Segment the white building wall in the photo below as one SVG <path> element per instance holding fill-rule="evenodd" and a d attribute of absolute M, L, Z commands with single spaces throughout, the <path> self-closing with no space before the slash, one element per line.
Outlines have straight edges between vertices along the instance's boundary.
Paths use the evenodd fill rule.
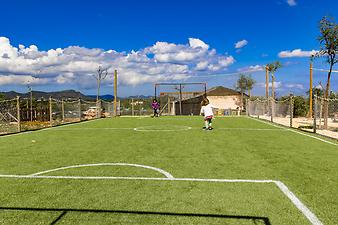
<path fill-rule="evenodd" d="M 240 107 L 241 103 L 241 98 L 239 95 L 235 95 L 233 96 L 209 96 L 207 97 L 210 103 L 211 104 L 217 108 L 222 109 L 232 109 L 234 110 L 238 108 L 236 107 Z"/>

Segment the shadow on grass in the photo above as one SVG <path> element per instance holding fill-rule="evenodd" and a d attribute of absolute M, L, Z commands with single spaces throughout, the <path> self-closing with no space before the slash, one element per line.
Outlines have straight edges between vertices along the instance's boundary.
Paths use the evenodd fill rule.
<path fill-rule="evenodd" d="M 29 211 L 58 212 L 62 212 L 57 218 L 53 220 L 50 224 L 51 225 L 57 224 L 68 212 L 72 212 L 95 213 L 110 213 L 119 214 L 142 215 L 152 215 L 169 216 L 190 217 L 213 218 L 233 219 L 244 220 L 252 220 L 252 222 L 256 224 L 256 222 L 262 222 L 266 225 L 271 225 L 268 217 L 251 216 L 239 215 L 233 215 L 211 214 L 189 213 L 184 213 L 162 212 L 140 211 L 118 210 L 113 210 L 91 209 L 84 209 L 62 208 L 33 208 L 11 207 L 0 207 L 0 210 L 24 211 Z"/>

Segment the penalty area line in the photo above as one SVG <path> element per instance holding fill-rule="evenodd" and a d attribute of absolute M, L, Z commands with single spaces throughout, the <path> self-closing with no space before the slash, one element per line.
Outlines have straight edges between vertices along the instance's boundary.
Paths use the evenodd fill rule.
<path fill-rule="evenodd" d="M 285 184 L 280 181 L 270 180 L 256 180 L 234 179 L 215 179 L 193 178 L 163 178 L 141 177 L 93 177 L 89 176 L 85 177 L 77 176 L 48 176 L 18 175 L 0 175 L 0 178 L 31 179 L 63 179 L 86 180 L 141 180 L 164 181 L 179 181 L 202 182 L 208 182 L 231 183 L 274 183 L 279 189 L 292 203 L 308 220 L 311 224 L 316 225 L 324 225 L 317 217 L 306 205 L 302 203 L 298 197 L 292 192 L 288 188 Z"/>

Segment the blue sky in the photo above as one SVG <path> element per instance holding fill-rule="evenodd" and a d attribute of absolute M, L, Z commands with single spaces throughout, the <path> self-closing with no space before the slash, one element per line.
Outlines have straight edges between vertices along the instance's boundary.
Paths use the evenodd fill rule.
<path fill-rule="evenodd" d="M 211 0 L 207 1 L 195 0 L 168 1 L 150 0 L 138 1 L 134 0 L 116 1 L 101 0 L 93 1 L 85 0 L 79 1 L 4 0 L 1 3 L 2 12 L 0 18 L 0 86 L 3 91 L 14 90 L 23 92 L 27 91 L 27 83 L 37 90 L 52 90 L 75 89 L 90 94 L 95 93 L 95 81 L 92 75 L 99 65 L 109 68 L 109 74 L 116 68 L 119 72 L 120 96 L 143 94 L 153 94 L 153 82 L 206 81 L 209 86 L 221 85 L 233 88 L 237 75 L 226 75 L 234 72 L 249 71 L 257 82 L 253 91 L 256 95 L 264 94 L 265 73 L 258 68 L 279 59 L 284 67 L 277 72 L 277 91 L 280 95 L 289 93 L 304 94 L 308 88 L 308 55 L 314 50 L 320 49 L 317 39 L 319 33 L 318 24 L 320 19 L 326 15 L 338 18 L 338 0 L 236 0 L 231 1 Z M 102 92 L 106 94 L 112 94 L 111 78 L 104 80 Z M 316 71 L 314 85 L 326 81 L 326 73 Z M 337 73 L 332 76 L 332 89 L 338 91 Z M 315 67 L 328 68 L 322 59 L 316 59 Z"/>

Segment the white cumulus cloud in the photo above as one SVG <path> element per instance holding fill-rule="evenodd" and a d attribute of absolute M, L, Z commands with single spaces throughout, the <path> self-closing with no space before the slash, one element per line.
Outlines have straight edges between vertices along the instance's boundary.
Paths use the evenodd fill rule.
<path fill-rule="evenodd" d="M 34 85 L 41 84 L 46 84 L 50 81 L 46 78 L 36 78 L 32 76 L 26 75 L 9 75 L 1 76 L 0 74 L 0 85 L 9 85 L 13 84 L 20 85 L 24 84 L 26 85 L 30 84 Z"/>
<path fill-rule="evenodd" d="M 289 6 L 296 6 L 297 4 L 296 0 L 288 0 L 286 1 Z"/>
<path fill-rule="evenodd" d="M 247 45 L 248 43 L 248 41 L 246 40 L 242 40 L 235 43 L 235 48 L 238 49 L 243 47 Z"/>
<path fill-rule="evenodd" d="M 231 55 L 218 53 L 202 40 L 195 38 L 189 38 L 188 42 L 184 44 L 180 44 L 164 42 L 157 42 L 153 45 L 136 51 L 124 52 L 118 52 L 112 49 L 108 50 L 75 46 L 45 50 L 40 50 L 37 45 L 32 44 L 27 47 L 21 44 L 16 47 L 11 44 L 9 39 L 5 37 L 0 37 L 0 85 L 7 85 L 12 84 L 25 85 L 28 81 L 32 84 L 73 85 L 89 88 L 96 86 L 93 76 L 99 66 L 106 67 L 111 75 L 116 68 L 118 71 L 120 85 L 136 85 L 164 81 L 172 81 L 183 80 L 195 75 L 206 74 L 213 72 L 223 72 L 236 61 Z M 102 85 L 109 85 L 112 79 L 106 79 Z"/>
<path fill-rule="evenodd" d="M 299 89 L 303 90 L 304 89 L 304 85 L 302 84 L 294 83 L 290 83 L 292 84 L 286 84 L 285 87 L 293 89 Z"/>
<path fill-rule="evenodd" d="M 265 70 L 265 66 L 263 65 L 251 65 L 251 66 L 240 68 L 236 71 L 243 72 L 254 72 L 261 71 Z"/>
<path fill-rule="evenodd" d="M 278 56 L 281 58 L 285 58 L 300 57 L 309 57 L 316 54 L 317 53 L 319 52 L 315 50 L 308 51 L 304 51 L 300 49 L 295 49 L 291 51 L 288 50 L 279 52 Z"/>
<path fill-rule="evenodd" d="M 274 87 L 275 89 L 279 89 L 282 88 L 283 84 L 284 83 L 277 81 L 279 82 L 274 82 Z M 257 83 L 257 86 L 261 88 L 265 88 L 266 87 L 266 83 L 260 82 L 261 83 Z M 272 86 L 272 82 L 268 82 L 270 83 L 268 85 L 270 89 Z"/>

